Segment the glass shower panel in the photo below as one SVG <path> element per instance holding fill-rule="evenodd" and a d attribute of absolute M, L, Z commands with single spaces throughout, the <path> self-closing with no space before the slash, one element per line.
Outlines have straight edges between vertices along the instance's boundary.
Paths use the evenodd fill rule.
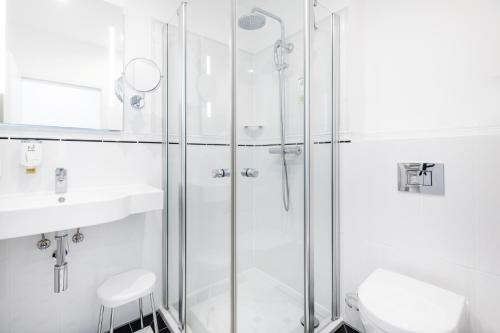
<path fill-rule="evenodd" d="M 227 42 L 229 22 L 229 2 L 225 0 L 209 3 L 200 0 L 180 4 L 178 15 L 167 24 L 164 35 L 167 45 L 164 55 L 168 66 L 167 92 L 168 110 L 168 152 L 166 161 L 168 169 L 167 283 L 167 304 L 169 312 L 178 322 L 185 332 L 229 332 L 230 308 L 229 278 L 230 274 L 230 180 L 228 172 L 230 164 L 229 126 L 230 122 L 229 49 Z M 183 191 L 186 191 L 185 207 L 183 207 Z M 185 211 L 185 222 L 181 217 Z"/>
<path fill-rule="evenodd" d="M 336 208 L 334 204 L 334 184 L 336 180 L 334 174 L 336 141 L 333 129 L 336 128 L 335 103 L 334 70 L 334 47 L 335 25 L 334 16 L 326 9 L 318 4 L 314 9 L 315 27 L 312 31 L 311 38 L 311 132 L 313 145 L 311 151 L 311 222 L 313 226 L 314 242 L 314 274 L 315 317 L 321 323 L 320 328 L 330 322 L 336 312 L 333 295 L 334 291 L 334 252 L 336 244 L 334 233 L 336 232 L 334 218 Z"/>
<path fill-rule="evenodd" d="M 164 300 L 166 308 L 175 320 L 180 324 L 180 300 L 182 287 L 180 283 L 181 278 L 180 265 L 181 258 L 180 253 L 180 230 L 180 203 L 181 171 L 180 140 L 181 87 L 179 83 L 182 79 L 181 44 L 181 30 L 179 17 L 175 16 L 164 28 L 163 39 L 166 44 L 166 48 L 163 55 L 163 61 L 167 63 L 168 73 L 168 77 L 166 81 L 167 87 L 167 124 L 168 128 L 166 140 L 167 142 L 167 152 L 165 161 L 167 168 L 166 172 L 168 179 L 167 198 L 168 202 L 167 211 L 166 254 L 167 258 L 166 267 L 166 296 Z"/>
<path fill-rule="evenodd" d="M 238 333 L 255 332 L 283 333 L 305 331 L 300 321 L 304 314 L 304 298 L 303 294 L 304 276 L 304 207 L 303 112 L 304 108 L 303 83 L 304 63 L 303 36 L 303 0 L 257 1 L 237 0 L 236 42 L 237 100 L 237 186 L 237 297 L 236 297 Z"/>
<path fill-rule="evenodd" d="M 229 170 L 231 165 L 230 126 L 230 54 L 228 42 L 230 1 L 226 0 L 209 1 L 203 0 L 193 0 L 188 2 L 187 11 L 187 183 L 187 278 L 186 285 L 187 307 L 186 312 L 188 329 L 194 332 L 219 333 L 230 332 L 230 263 L 231 253 L 230 240 L 230 207 L 231 203 Z"/>

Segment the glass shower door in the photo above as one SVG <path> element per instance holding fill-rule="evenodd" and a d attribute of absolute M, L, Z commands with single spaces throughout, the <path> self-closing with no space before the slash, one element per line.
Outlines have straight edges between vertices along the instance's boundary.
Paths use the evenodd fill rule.
<path fill-rule="evenodd" d="M 325 324 L 338 318 L 339 307 L 338 292 L 339 287 L 338 272 L 338 179 L 338 140 L 337 136 L 339 95 L 338 82 L 340 66 L 339 62 L 340 42 L 340 18 L 325 7 L 318 3 L 314 10 L 314 28 L 311 34 L 311 134 L 312 145 L 310 161 L 311 169 L 311 189 L 310 193 L 314 259 L 314 290 L 315 316 L 318 321 Z"/>
<path fill-rule="evenodd" d="M 166 202 L 164 213 L 164 302 L 164 306 L 174 321 L 173 325 L 180 327 L 182 322 L 180 313 L 183 305 L 181 301 L 182 293 L 182 281 L 181 262 L 184 258 L 181 255 L 181 215 L 182 205 L 181 190 L 182 186 L 181 169 L 181 151 L 180 147 L 181 129 L 180 118 L 182 110 L 181 106 L 183 101 L 181 92 L 183 71 L 182 52 L 183 45 L 182 38 L 182 26 L 181 17 L 179 14 L 165 25 L 163 31 L 163 42 L 164 46 L 163 53 L 164 72 L 169 73 L 165 81 L 164 103 L 167 111 L 164 115 L 164 158 L 163 162 L 166 181 L 164 186 Z"/>
<path fill-rule="evenodd" d="M 236 164 L 237 250 L 237 328 L 239 333 L 262 332 L 277 333 L 304 332 L 301 319 L 304 315 L 304 125 L 304 106 L 303 83 L 304 67 L 303 0 L 279 1 L 267 2 L 238 0 L 237 6 L 236 46 L 237 148 Z"/>
<path fill-rule="evenodd" d="M 302 0 L 264 2 L 258 1 L 236 0 L 236 116 L 237 120 L 236 175 L 236 242 L 237 280 L 236 301 L 238 333 L 245 332 L 306 332 L 320 331 L 337 318 L 337 269 L 336 172 L 336 108 L 337 104 L 336 79 L 338 75 L 338 23 L 333 13 L 319 4 Z M 304 7 L 308 3 L 310 29 L 305 32 Z M 307 328 L 303 327 L 306 313 L 312 318 Z"/>
<path fill-rule="evenodd" d="M 321 330 L 337 317 L 336 250 L 336 135 L 336 71 L 335 16 L 325 8 L 313 7 L 313 2 L 305 0 L 280 0 L 271 2 L 255 0 L 218 0 L 210 4 L 202 0 L 180 2 L 178 14 L 164 29 L 168 42 L 164 53 L 168 70 L 166 103 L 168 103 L 166 165 L 168 175 L 166 241 L 166 289 L 165 306 L 181 332 L 206 333 L 234 333 L 257 332 L 268 333 L 311 332 Z M 235 10 L 233 39 L 229 44 L 223 33 L 231 33 L 229 15 L 232 3 Z M 306 20 L 304 13 L 305 4 L 310 15 Z M 305 22 L 310 22 L 310 29 L 304 30 Z"/>
<path fill-rule="evenodd" d="M 229 23 L 227 10 L 216 16 L 205 17 L 207 2 L 203 0 L 193 0 L 179 3 L 177 14 L 167 26 L 168 45 L 165 54 L 168 65 L 168 151 L 166 163 L 168 168 L 167 278 L 167 304 L 170 315 L 176 320 L 181 332 L 206 332 L 229 333 L 230 311 L 230 219 L 230 153 L 229 132 L 230 126 L 229 45 L 221 42 L 204 31 L 204 25 L 224 29 Z M 218 4 L 229 9 L 229 1 L 219 0 Z"/>
<path fill-rule="evenodd" d="M 188 7 L 187 40 L 187 144 L 187 177 L 188 205 L 187 234 L 187 325 L 192 332 L 221 333 L 230 333 L 230 305 L 231 301 L 230 288 L 230 260 L 231 256 L 230 237 L 230 207 L 231 199 L 230 192 L 231 150 L 229 138 L 230 126 L 229 46 L 204 33 L 205 26 L 223 30 L 229 27 L 228 13 L 229 1 L 223 0 L 218 1 L 218 7 L 227 8 L 216 15 L 206 15 L 207 0 L 190 0 Z"/>

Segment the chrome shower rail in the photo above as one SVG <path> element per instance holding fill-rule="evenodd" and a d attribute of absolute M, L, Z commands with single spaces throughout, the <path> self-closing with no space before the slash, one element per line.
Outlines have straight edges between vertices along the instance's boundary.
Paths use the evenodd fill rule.
<path fill-rule="evenodd" d="M 179 311 L 180 322 L 182 332 L 187 332 L 187 266 L 187 1 L 183 1 L 180 6 L 181 34 L 181 51 L 182 73 L 181 100 L 181 134 L 180 138 L 181 158 L 181 178 L 180 201 L 181 204 L 180 215 L 180 289 L 181 293 Z"/>
<path fill-rule="evenodd" d="M 230 304 L 231 308 L 230 321 L 230 332 L 237 333 L 237 206 L 236 199 L 237 191 L 236 176 L 237 160 L 236 162 L 238 145 L 237 144 L 237 95 L 236 86 L 237 82 L 236 65 L 237 48 L 236 41 L 237 3 L 237 0 L 232 0 L 230 11 L 231 28 L 230 41 L 230 63 L 231 103 L 231 168 L 233 171 L 231 174 L 231 213 L 230 230 L 231 238 L 230 242 L 231 246 L 230 269 L 231 270 L 230 283 L 230 293 L 231 297 Z"/>
<path fill-rule="evenodd" d="M 333 261 L 332 268 L 332 321 L 337 320 L 340 316 L 340 259 L 340 246 L 339 242 L 340 222 L 339 181 L 340 177 L 339 172 L 339 140 L 338 135 L 339 131 L 340 111 L 340 16 L 334 13 L 330 12 L 330 23 L 332 47 L 332 71 L 331 75 L 333 89 L 332 100 L 332 184 L 331 188 L 332 194 L 332 257 Z M 322 7 L 322 4 L 318 2 Z"/>
<path fill-rule="evenodd" d="M 310 120 L 311 116 L 310 112 L 311 108 L 311 48 L 312 32 L 314 29 L 314 4 L 313 0 L 304 0 L 304 12 L 305 16 L 304 21 L 304 333 L 314 333 L 314 315 L 315 311 L 314 306 L 314 248 L 313 229 L 311 221 L 311 160 L 311 125 Z"/>
<path fill-rule="evenodd" d="M 168 100 L 168 44 L 167 46 L 169 28 L 168 24 L 164 24 L 162 31 L 162 53 L 164 57 L 162 63 L 162 72 L 164 73 L 162 87 L 163 87 L 162 102 L 162 132 L 163 136 L 162 159 L 162 185 L 164 193 L 163 204 L 165 209 L 162 210 L 162 253 L 163 251 L 162 260 L 162 287 L 163 291 L 162 296 L 165 307 L 168 311 L 168 305 L 169 295 L 168 291 L 169 283 L 169 262 L 167 253 L 168 251 L 168 227 L 169 223 L 168 210 L 169 195 L 168 186 L 168 177 L 169 173 L 168 166 L 168 155 L 169 151 L 168 136 L 168 112 L 167 114 Z"/>

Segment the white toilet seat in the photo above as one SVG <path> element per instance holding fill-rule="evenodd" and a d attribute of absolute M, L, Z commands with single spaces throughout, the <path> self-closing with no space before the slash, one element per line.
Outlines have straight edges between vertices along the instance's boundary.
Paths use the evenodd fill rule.
<path fill-rule="evenodd" d="M 362 320 L 368 326 L 374 326 L 370 331 L 367 327 L 367 333 L 377 332 L 398 333 L 455 333 L 460 332 L 459 328 L 462 320 L 465 304 L 464 297 L 432 285 L 389 271 L 378 269 L 367 278 L 358 289 L 360 313 Z"/>

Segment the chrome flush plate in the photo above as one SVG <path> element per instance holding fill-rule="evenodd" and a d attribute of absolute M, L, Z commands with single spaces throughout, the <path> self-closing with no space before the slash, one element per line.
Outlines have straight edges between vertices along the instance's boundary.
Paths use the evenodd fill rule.
<path fill-rule="evenodd" d="M 444 195 L 444 164 L 440 163 L 398 163 L 398 187 L 399 191 L 408 192 L 412 192 L 439 195 Z"/>

